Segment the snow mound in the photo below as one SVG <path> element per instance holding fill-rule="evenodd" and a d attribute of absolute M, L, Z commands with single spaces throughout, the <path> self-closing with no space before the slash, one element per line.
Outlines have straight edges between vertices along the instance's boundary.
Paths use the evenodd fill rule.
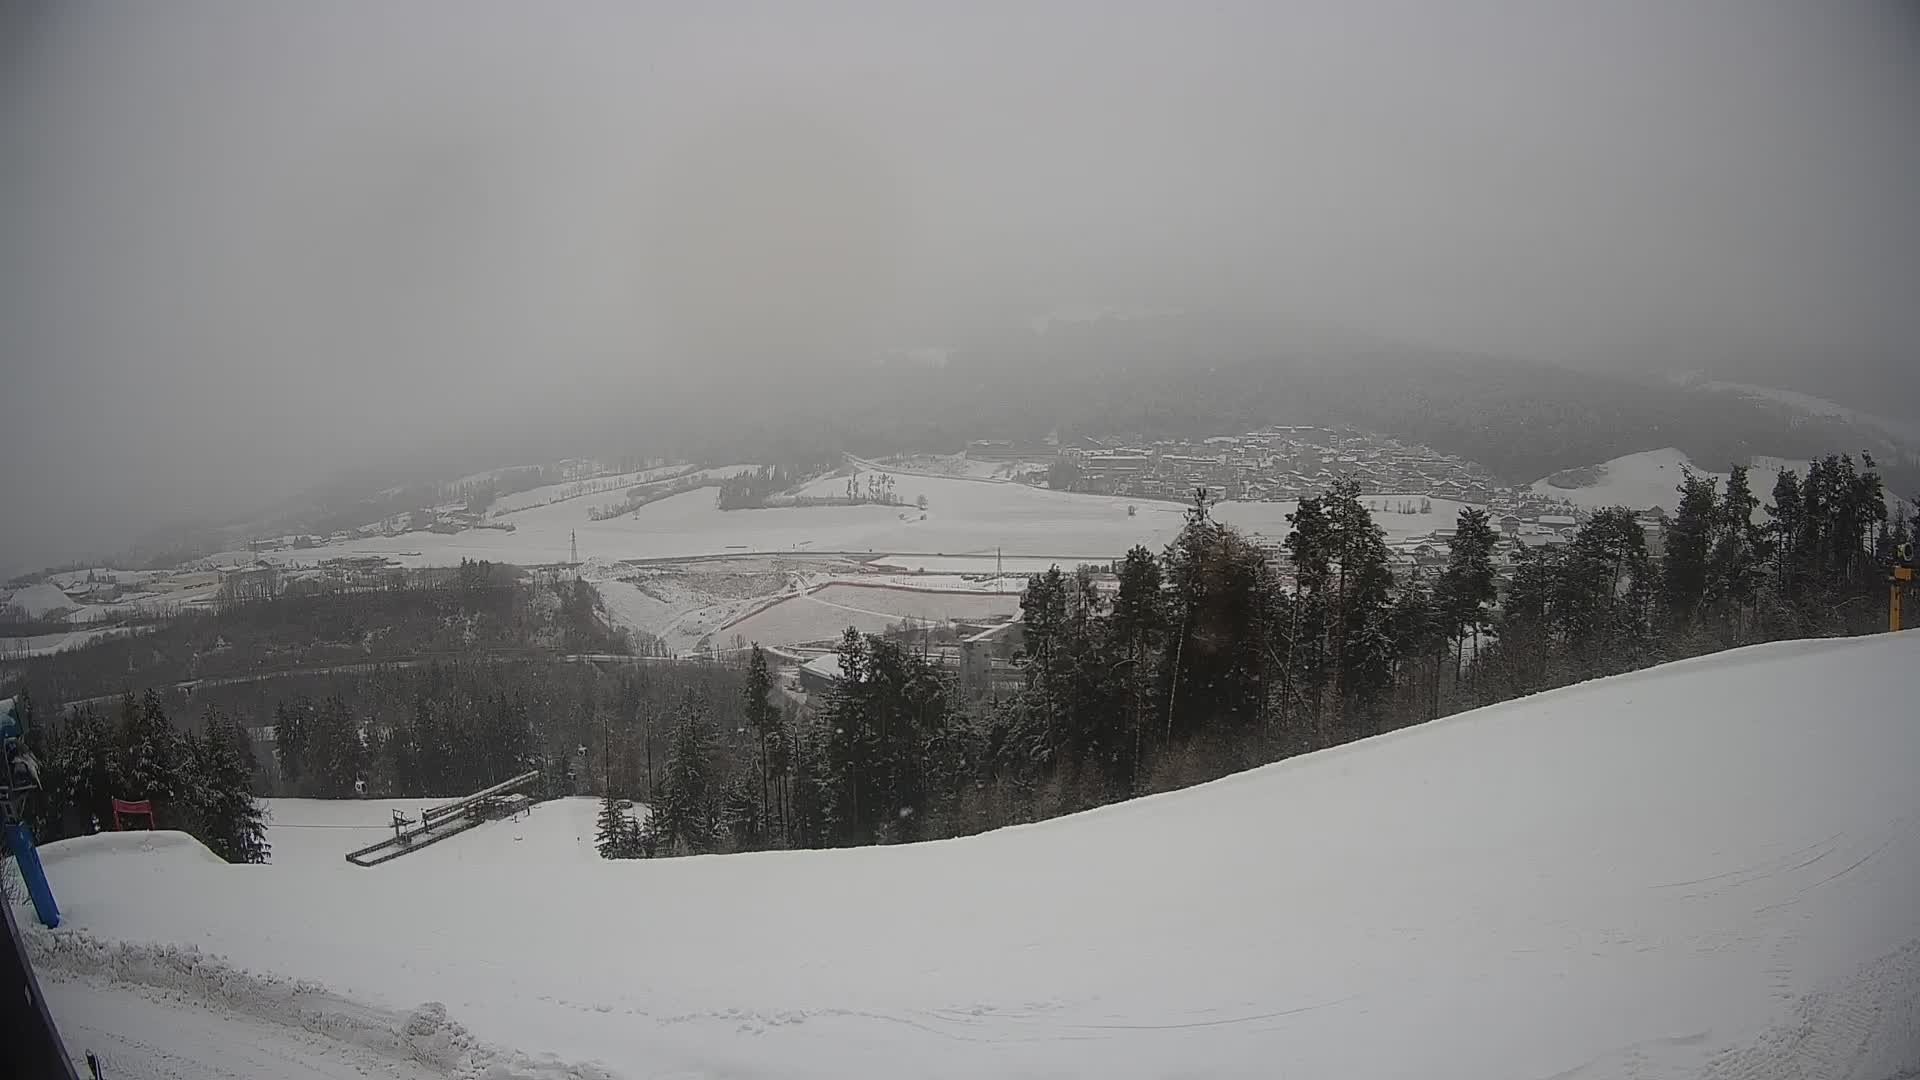
<path fill-rule="evenodd" d="M 72 609 L 78 606 L 53 584 L 41 583 L 17 590 L 9 597 L 4 606 L 30 618 L 39 618 L 56 611 Z"/>
<path fill-rule="evenodd" d="M 615 1075 L 598 1064 L 569 1064 L 552 1057 L 531 1057 L 486 1046 L 448 1017 L 445 1005 L 428 1001 L 402 1015 L 354 1003 L 313 982 L 252 973 L 193 947 L 103 941 L 83 932 L 60 932 L 29 926 L 21 929 L 36 968 L 60 977 L 78 977 L 116 988 L 137 987 L 200 1004 L 222 1015 L 247 1017 L 324 1036 L 329 1040 L 431 1068 L 436 1075 L 468 1080 L 610 1080 Z"/>
<path fill-rule="evenodd" d="M 44 866 L 52 866 L 71 860 L 105 855 L 133 853 L 205 863 L 223 867 L 231 866 L 190 834 L 178 831 L 137 829 L 119 832 L 105 832 L 53 842 L 37 847 Z"/>

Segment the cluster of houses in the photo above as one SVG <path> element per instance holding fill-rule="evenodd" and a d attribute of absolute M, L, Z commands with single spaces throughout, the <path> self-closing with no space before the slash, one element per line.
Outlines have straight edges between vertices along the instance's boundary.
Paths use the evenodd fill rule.
<path fill-rule="evenodd" d="M 1504 581 L 1520 551 L 1527 548 L 1570 541 L 1587 516 L 1586 512 L 1563 506 L 1552 513 L 1542 513 L 1535 509 L 1493 511 L 1490 518 L 1503 539 L 1494 549 L 1494 565 Z M 1388 540 L 1389 551 L 1402 569 L 1418 568 L 1424 576 L 1436 573 L 1446 565 L 1449 557 L 1449 543 L 1456 530 L 1450 526 Z M 1664 548 L 1663 517 L 1650 511 L 1639 515 L 1637 520 L 1646 536 L 1649 550 L 1658 555 Z"/>
<path fill-rule="evenodd" d="M 1082 439 L 1060 449 L 1060 460 L 1069 466 L 1060 472 L 1074 488 L 1099 493 L 1181 499 L 1204 487 L 1216 498 L 1231 500 L 1290 500 L 1324 491 L 1336 478 L 1347 477 L 1357 481 L 1363 494 L 1399 494 L 1489 504 L 1500 488 L 1478 465 L 1424 446 L 1366 432 L 1308 426 L 1277 426 L 1243 434 L 1214 436 L 1196 442 L 1167 440 L 1135 446 L 1111 439 Z"/>
<path fill-rule="evenodd" d="M 958 688 L 965 697 L 976 700 L 1012 692 L 1024 683 L 1025 675 L 1014 659 L 1023 644 L 1024 627 L 1018 616 L 956 621 L 950 625 L 951 639 L 916 646 L 934 663 L 955 673 Z M 822 694 L 840 682 L 843 676 L 838 653 L 823 650 L 816 652 L 793 669 L 793 688 L 805 695 Z M 1111 591 L 1110 576 L 1102 584 Z"/>
<path fill-rule="evenodd" d="M 49 583 L 77 608 L 84 609 L 88 606 L 146 601 L 165 601 L 171 598 L 183 598 L 218 585 L 221 576 L 217 570 L 185 568 L 167 571 L 93 568 L 84 570 L 60 572 L 50 575 Z"/>
<path fill-rule="evenodd" d="M 516 527 L 512 522 L 489 520 L 484 512 L 459 505 L 409 511 L 375 522 L 326 534 L 289 534 L 248 540 L 247 547 L 252 553 L 310 549 L 327 545 L 342 544 L 357 539 L 397 536 L 409 532 L 422 531 L 447 534 L 455 534 L 469 529 L 480 528 L 514 531 Z"/>

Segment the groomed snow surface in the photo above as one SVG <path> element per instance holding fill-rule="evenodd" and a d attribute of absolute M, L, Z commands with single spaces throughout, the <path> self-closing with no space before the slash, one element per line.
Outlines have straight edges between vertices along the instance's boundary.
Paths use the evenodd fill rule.
<path fill-rule="evenodd" d="M 1920 634 L 1760 646 L 1536 696 L 1176 792 L 1031 826 L 917 846 L 613 863 L 592 856 L 592 799 L 554 801 L 371 870 L 338 858 L 387 817 L 388 804 L 276 803 L 272 866 L 227 867 L 181 836 L 95 837 L 47 846 L 46 868 L 70 922 L 30 940 L 72 1050 L 103 1049 L 114 1077 L 203 1076 L 766 1077 L 1550 1077 L 1889 1078 L 1920 1070 L 1920 726 L 1911 703 Z"/>

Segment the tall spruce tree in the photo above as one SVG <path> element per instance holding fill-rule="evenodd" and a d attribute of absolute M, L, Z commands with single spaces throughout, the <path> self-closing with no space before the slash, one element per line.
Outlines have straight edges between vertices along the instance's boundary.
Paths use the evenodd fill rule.
<path fill-rule="evenodd" d="M 717 836 L 717 815 L 720 792 L 711 761 L 709 723 L 704 702 L 690 695 L 682 704 L 670 735 L 667 759 L 659 798 L 650 811 L 661 843 L 672 854 L 696 854 L 711 851 Z"/>
<path fill-rule="evenodd" d="M 763 651 L 756 642 L 751 648 L 745 684 L 743 688 L 743 718 L 757 739 L 756 769 L 759 789 L 759 812 L 754 819 L 758 827 L 754 835 L 746 840 L 750 843 L 763 843 L 768 835 L 776 831 L 777 801 L 775 794 L 776 759 L 784 766 L 783 744 L 786 738 L 780 709 L 771 701 L 772 683 Z"/>
<path fill-rule="evenodd" d="M 1747 467 L 1737 465 L 1731 469 L 1725 493 L 1720 502 L 1712 550 L 1709 554 L 1708 597 L 1733 620 L 1736 637 L 1743 632 L 1745 613 L 1755 601 L 1764 571 L 1766 538 L 1765 530 L 1753 520 L 1759 502 L 1749 487 Z"/>
<path fill-rule="evenodd" d="M 330 695 L 310 718 L 307 734 L 307 758 L 308 790 L 315 796 L 325 798 L 348 798 L 358 793 L 358 782 L 364 778 L 367 756 L 359 721 L 340 697 Z"/>
<path fill-rule="evenodd" d="M 1491 606 L 1496 598 L 1496 574 L 1492 559 L 1499 538 L 1485 509 L 1464 506 L 1457 514 L 1455 531 L 1448 541 L 1449 559 L 1434 589 L 1433 603 L 1439 623 L 1437 641 L 1452 640 L 1455 656 L 1455 681 L 1459 679 L 1463 663 L 1466 639 L 1470 634 L 1475 639 L 1492 624 Z"/>
<path fill-rule="evenodd" d="M 1397 658 L 1395 683 L 1408 684 L 1409 696 L 1417 700 L 1424 696 L 1427 703 L 1417 711 L 1428 717 L 1438 716 L 1439 675 L 1447 641 L 1451 631 L 1446 607 L 1433 591 L 1428 590 L 1416 571 L 1395 598 L 1391 623 L 1395 653 Z M 1419 680 L 1411 678 L 1421 661 L 1431 667 L 1430 693 L 1421 695 Z"/>
<path fill-rule="evenodd" d="M 1027 700 L 1034 708 L 1039 720 L 1036 736 L 1032 739 L 1034 760 L 1043 764 L 1052 762 L 1058 752 L 1060 733 L 1059 716 L 1064 695 L 1057 661 L 1067 629 L 1068 584 L 1060 568 L 1056 564 L 1044 573 L 1031 576 L 1020 598 L 1024 636 L 1023 656 L 1025 660 Z"/>
<path fill-rule="evenodd" d="M 1274 622 L 1286 653 L 1281 686 L 1292 714 L 1310 721 L 1318 746 L 1331 745 L 1334 710 L 1331 695 L 1333 684 L 1333 650 L 1332 613 L 1335 609 L 1332 527 L 1320 495 L 1301 499 L 1287 519 L 1293 528 L 1284 542 L 1293 572 L 1293 592 L 1283 600 Z"/>
<path fill-rule="evenodd" d="M 637 828 L 632 820 L 620 806 L 610 786 L 603 795 L 596 825 L 595 847 L 603 859 L 621 859 L 637 857 L 639 853 Z"/>
<path fill-rule="evenodd" d="M 1678 626 L 1687 626 L 1695 622 L 1711 594 L 1710 556 L 1725 515 L 1718 496 L 1716 482 L 1683 466 L 1683 478 L 1677 489 L 1681 496 L 1675 514 L 1664 526 L 1663 604 L 1672 622 Z"/>
<path fill-rule="evenodd" d="M 1790 590 L 1796 576 L 1797 558 L 1797 542 L 1804 529 L 1804 512 L 1798 475 L 1792 471 L 1784 468 L 1778 471 L 1772 493 L 1772 503 L 1765 508 L 1770 518 L 1768 530 L 1775 559 L 1775 575 Z"/>
<path fill-rule="evenodd" d="M 130 800 L 152 800 L 156 827 L 184 829 L 192 825 L 194 775 L 191 748 L 184 734 L 171 723 L 158 692 L 148 689 L 137 704 L 130 692 L 123 697 L 121 723 L 117 738 L 118 750 L 112 770 L 113 795 Z"/>
<path fill-rule="evenodd" d="M 1187 514 L 1187 522 L 1163 556 L 1171 644 L 1165 659 L 1168 673 L 1164 737 L 1212 728 L 1245 728 L 1259 722 L 1263 717 L 1272 652 L 1269 638 L 1272 579 L 1263 553 L 1239 533 L 1212 519 L 1209 499 L 1202 490 Z"/>
<path fill-rule="evenodd" d="M 299 794 L 305 790 L 303 785 L 306 778 L 308 750 L 313 722 L 314 711 L 311 701 L 304 697 L 291 702 L 282 702 L 275 709 L 275 751 L 280 770 L 280 778 L 284 792 Z"/>
<path fill-rule="evenodd" d="M 1376 720 L 1375 707 L 1385 694 L 1393 660 L 1391 624 L 1393 583 L 1383 532 L 1359 498 L 1358 482 L 1347 477 L 1334 483 L 1327 499 L 1334 544 L 1338 621 L 1334 665 L 1340 691 L 1342 719 L 1349 725 L 1370 724 Z"/>
<path fill-rule="evenodd" d="M 263 863 L 271 853 L 266 837 L 265 812 L 252 791 L 252 772 L 241 752 L 249 737 L 232 719 L 217 711 L 210 711 L 205 720 L 204 733 L 198 742 L 200 756 L 196 835 L 216 854 L 231 863 Z"/>
<path fill-rule="evenodd" d="M 1115 680 L 1120 708 L 1126 718 L 1128 733 L 1122 757 L 1116 763 L 1116 773 L 1124 776 L 1128 791 L 1138 792 L 1156 684 L 1156 658 L 1163 646 L 1166 623 L 1161 565 L 1145 547 L 1135 545 L 1124 557 L 1117 571 L 1117 588 L 1109 620 L 1110 661 L 1106 666 Z"/>
<path fill-rule="evenodd" d="M 828 696 L 820 718 L 821 749 L 831 790 L 819 798 L 836 836 L 846 842 L 888 841 L 915 837 L 928 790 L 927 753 L 931 737 L 947 725 L 952 711 L 951 692 L 946 679 L 925 656 L 883 638 L 861 635 L 850 628 L 840 645 L 841 679 Z"/>

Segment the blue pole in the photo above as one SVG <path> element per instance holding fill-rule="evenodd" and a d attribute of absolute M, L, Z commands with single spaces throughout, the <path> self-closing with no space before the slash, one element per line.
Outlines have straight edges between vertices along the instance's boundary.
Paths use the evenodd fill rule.
<path fill-rule="evenodd" d="M 48 928 L 58 927 L 60 920 L 59 912 L 27 825 L 23 823 L 15 823 L 6 827 L 7 842 L 27 888 L 39 921 Z"/>

